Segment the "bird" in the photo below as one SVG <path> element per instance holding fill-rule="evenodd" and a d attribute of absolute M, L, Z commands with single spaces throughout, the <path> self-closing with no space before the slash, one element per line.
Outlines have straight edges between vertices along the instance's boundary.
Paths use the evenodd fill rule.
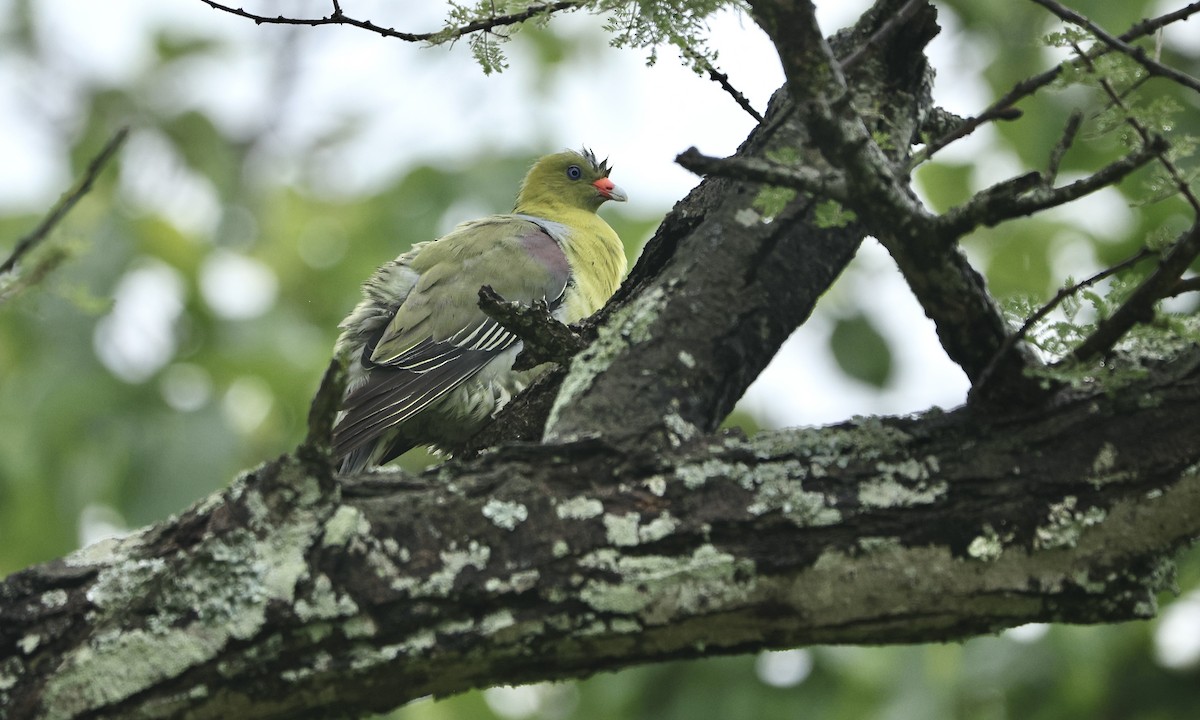
<path fill-rule="evenodd" d="M 605 201 L 626 202 L 626 193 L 609 178 L 611 167 L 586 148 L 547 155 L 535 161 L 520 184 L 513 212 L 467 221 L 436 240 L 420 243 L 381 267 L 364 283 L 362 299 L 341 324 L 335 351 L 349 359 L 347 385 L 333 431 L 332 447 L 340 474 L 350 474 L 383 464 L 422 444 L 440 451 L 469 439 L 511 398 L 548 366 L 517 372 L 512 367 L 523 341 L 478 308 L 479 288 L 488 284 L 505 300 L 526 303 L 542 299 L 557 320 L 571 324 L 592 315 L 610 299 L 626 272 L 627 258 L 617 233 L 596 212 Z"/>

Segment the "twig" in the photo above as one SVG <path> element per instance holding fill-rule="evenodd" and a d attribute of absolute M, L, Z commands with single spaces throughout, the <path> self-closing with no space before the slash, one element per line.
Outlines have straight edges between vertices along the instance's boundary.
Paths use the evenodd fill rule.
<path fill-rule="evenodd" d="M 706 72 L 710 79 L 718 83 L 734 100 L 737 104 L 758 122 L 762 123 L 764 119 L 763 115 L 755 109 L 748 99 L 729 82 L 728 75 L 718 70 L 702 55 L 693 50 L 681 41 L 678 46 L 684 54 Z"/>
<path fill-rule="evenodd" d="M 1162 297 L 1175 297 L 1190 292 L 1200 291 L 1200 277 L 1192 277 L 1180 280 Z"/>
<path fill-rule="evenodd" d="M 411 42 L 436 42 L 451 41 L 476 32 L 491 30 L 498 27 L 517 24 L 538 16 L 576 8 L 584 4 L 585 0 L 561 0 L 557 2 L 532 5 L 519 12 L 492 17 L 447 30 L 423 33 L 411 33 L 376 25 L 368 20 L 361 20 L 347 16 L 342 11 L 339 4 L 335 2 L 331 16 L 319 18 L 296 18 L 280 16 L 272 17 L 252 13 L 241 8 L 235 8 L 213 0 L 200 0 L 211 8 L 251 20 L 258 24 L 300 25 L 304 26 L 347 25 L 360 28 L 384 36 Z"/>
<path fill-rule="evenodd" d="M 1072 145 L 1082 123 L 1083 116 L 1079 110 L 1075 110 L 1069 117 L 1059 141 L 1053 149 L 1048 163 L 1045 181 L 1047 186 L 1053 185 L 1057 177 L 1063 157 Z"/>
<path fill-rule="evenodd" d="M 676 156 L 675 161 L 684 168 L 699 175 L 715 175 L 791 188 L 838 200 L 844 200 L 847 192 L 845 181 L 840 175 L 824 173 L 807 166 L 787 166 L 761 158 L 741 157 L 716 158 L 702 154 L 694 146 Z"/>
<path fill-rule="evenodd" d="M 307 431 L 305 440 L 297 450 L 297 455 L 306 461 L 313 463 L 326 472 L 333 467 L 332 443 L 333 427 L 339 411 L 348 379 L 347 358 L 336 354 L 323 375 L 317 391 L 311 402 L 307 420 Z"/>
<path fill-rule="evenodd" d="M 83 196 L 87 194 L 103 169 L 117 151 L 128 135 L 128 127 L 121 127 L 91 161 L 83 174 L 69 191 L 62 196 L 38 226 L 28 234 L 17 241 L 10 256 L 0 266 L 0 274 L 12 271 L 23 256 L 43 241 L 56 226 Z"/>
<path fill-rule="evenodd" d="M 1152 75 L 1167 78 L 1196 91 L 1200 93 L 1200 80 L 1150 58 L 1143 48 L 1131 45 L 1119 38 L 1111 35 L 1087 17 L 1053 0 L 1032 0 L 1063 20 L 1083 28 L 1114 50 L 1124 53 L 1139 63 Z"/>
<path fill-rule="evenodd" d="M 1163 137 L 1154 135 L 1139 149 L 1113 162 L 1089 176 L 1064 186 L 1051 188 L 1038 173 L 1030 173 L 998 184 L 978 193 L 965 203 L 949 210 L 935 220 L 935 226 L 950 240 L 955 240 L 978 226 L 993 226 L 1005 220 L 1032 214 L 1036 212 L 1068 203 L 1086 195 L 1114 184 L 1161 155 L 1167 146 Z"/>
<path fill-rule="evenodd" d="M 504 299 L 490 286 L 485 285 L 479 289 L 479 306 L 488 316 L 518 336 L 524 342 L 524 349 L 514 365 L 515 370 L 528 369 L 548 361 L 564 364 L 586 346 L 585 341 L 567 326 L 552 316 L 545 301 L 536 300 L 530 305 Z"/>

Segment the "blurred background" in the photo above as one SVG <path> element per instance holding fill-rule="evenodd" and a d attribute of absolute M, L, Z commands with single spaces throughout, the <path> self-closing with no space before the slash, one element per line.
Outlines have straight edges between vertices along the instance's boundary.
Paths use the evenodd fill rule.
<path fill-rule="evenodd" d="M 67 259 L 39 284 L 0 306 L 0 576 L 99 539 L 164 518 L 228 483 L 237 472 L 289 450 L 302 438 L 307 403 L 329 358 L 338 323 L 358 299 L 359 285 L 377 265 L 469 218 L 510 209 L 518 180 L 535 156 L 585 143 L 609 158 L 631 202 L 602 210 L 635 257 L 666 211 L 698 181 L 672 162 L 689 145 L 715 156 L 732 152 L 754 123 L 716 84 L 682 66 L 669 47 L 648 67 L 646 50 L 612 50 L 598 17 L 571 13 L 508 44 L 509 70 L 485 77 L 464 44 L 430 49 L 347 28 L 258 26 L 191 0 L 0 0 L 0 259 L 38 220 L 120 126 L 132 128 L 121 155 L 30 264 L 60 252 Z M 410 705 L 393 716 L 410 720 L 441 718 L 1195 718 L 1200 702 L 1200 561 L 1194 551 L 1180 562 L 1180 595 L 1164 595 L 1165 612 L 1155 621 L 1103 627 L 1028 626 L 961 644 L 891 648 L 823 647 L 642 667 L 578 682 L 496 689 Z M 731 421 L 749 429 L 835 422 L 856 414 L 907 413 L 962 403 L 967 381 L 941 352 L 931 327 L 879 246 L 871 241 L 747 395 Z M 1069 207 L 977 234 L 966 248 L 997 294 L 1016 303 L 1044 301 L 1071 276 L 1080 278 L 1129 255 L 1147 238 L 1187 222 L 1177 203 L 1130 204 L 1146 190 L 1137 177 Z M 1064 55 L 1041 40 L 1059 25 L 1030 3 L 938 2 L 942 32 L 931 47 L 938 103 L 965 116 Z M 1095 96 L 1073 88 L 1041 93 L 1020 121 L 985 128 L 943 152 L 917 175 L 926 202 L 941 210 L 995 181 L 1044 164 L 1072 107 L 1098 108 Z M 748 18 L 730 9 L 710 19 L 708 39 L 730 81 L 761 110 L 783 77 L 769 43 Z M 343 2 L 346 13 L 407 31 L 437 30 L 446 13 L 443 3 Z M 1073 0 L 1072 5 L 1116 33 L 1139 19 L 1182 7 L 1184 2 Z M 1064 178 L 1088 171 L 1120 149 L 1090 116 L 1081 143 L 1064 162 Z M 1161 37 L 1165 61 L 1200 75 L 1200 19 Z M 1198 131 L 1200 100 L 1153 81 L 1140 91 L 1139 103 L 1173 96 L 1179 133 Z M 817 2 L 827 34 L 853 21 L 867 2 Z M 268 15 L 327 16 L 327 2 L 258 2 L 248 7 Z"/>

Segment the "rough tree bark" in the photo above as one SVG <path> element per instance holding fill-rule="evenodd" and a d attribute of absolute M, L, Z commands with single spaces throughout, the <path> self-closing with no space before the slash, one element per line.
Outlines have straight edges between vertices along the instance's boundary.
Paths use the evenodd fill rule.
<path fill-rule="evenodd" d="M 640 662 L 818 643 L 897 643 L 960 638 L 1032 621 L 1111 622 L 1151 616 L 1171 576 L 1171 555 L 1200 534 L 1200 350 L 1184 341 L 1108 361 L 1137 371 L 1071 387 L 1042 388 L 1020 372 L 1034 362 L 1017 348 L 990 394 L 957 411 L 910 418 L 868 418 L 833 427 L 763 433 L 749 439 L 715 430 L 739 396 L 849 261 L 866 231 L 880 234 L 910 278 L 922 268 L 942 280 L 925 304 L 950 352 L 976 380 L 1008 340 L 981 282 L 951 245 L 921 246 L 911 228 L 891 228 L 862 200 L 857 223 L 821 230 L 812 219 L 816 194 L 801 192 L 768 219 L 753 204 L 763 186 L 750 175 L 710 178 L 671 212 L 616 299 L 595 322 L 590 345 L 565 368 L 540 383 L 487 432 L 490 449 L 415 476 L 389 470 L 354 478 L 335 477 L 328 460 L 328 429 L 341 372 L 331 369 L 314 404 L 309 437 L 297 451 L 244 474 L 229 489 L 158 525 L 15 574 L 0 583 L 0 717 L 342 717 L 481 686 L 578 676 Z M 922 48 L 936 29 L 929 5 L 885 1 L 826 48 L 845 61 L 830 80 L 802 3 L 756 3 L 757 17 L 776 36 L 791 79 L 734 159 L 776 162 L 784 156 L 820 173 L 864 160 L 813 147 L 843 147 L 844 133 L 821 119 L 823 91 L 795 87 L 800 68 L 846 87 L 858 107 L 870 99 L 870 128 L 893 138 L 874 170 L 892 174 L 932 112 Z"/>

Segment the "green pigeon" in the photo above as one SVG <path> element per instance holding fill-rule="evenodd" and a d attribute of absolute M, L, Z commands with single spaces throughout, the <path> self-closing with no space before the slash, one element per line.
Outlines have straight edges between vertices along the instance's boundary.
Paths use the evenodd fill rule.
<path fill-rule="evenodd" d="M 520 339 L 483 313 L 478 306 L 478 290 L 487 284 L 506 300 L 527 303 L 544 299 L 556 319 L 569 324 L 592 315 L 612 296 L 626 271 L 627 261 L 619 236 L 596 212 L 605 201 L 626 201 L 626 194 L 609 179 L 610 167 L 587 149 L 557 153 L 537 159 L 522 182 L 513 212 L 465 222 L 443 237 L 414 245 L 411 250 L 379 268 L 363 287 L 363 299 L 342 323 L 336 351 L 349 357 L 349 381 L 334 430 L 333 447 L 343 474 L 387 463 L 415 446 L 451 447 L 470 437 L 545 367 L 518 372 L 511 368 L 523 345 Z"/>

